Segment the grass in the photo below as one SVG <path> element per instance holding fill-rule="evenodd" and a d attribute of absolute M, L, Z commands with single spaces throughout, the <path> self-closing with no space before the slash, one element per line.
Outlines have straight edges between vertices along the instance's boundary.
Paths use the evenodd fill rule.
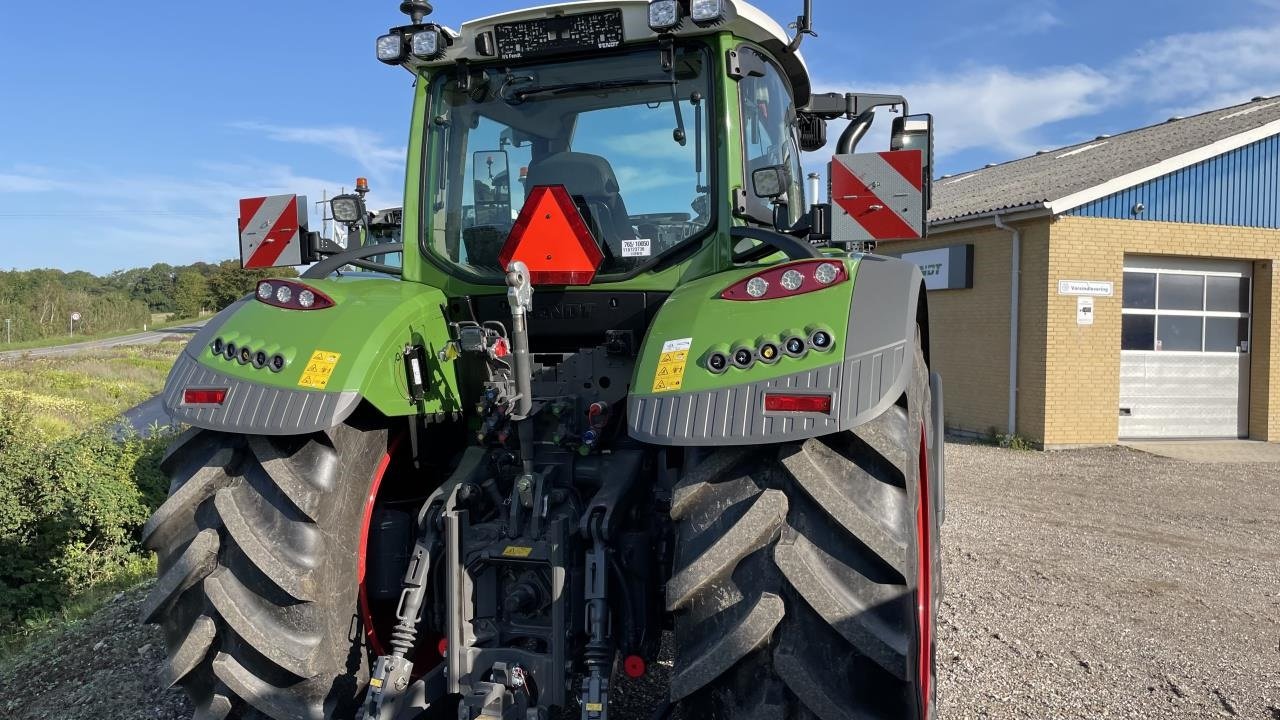
<path fill-rule="evenodd" d="M 14 662 L 19 659 L 42 639 L 63 631 L 92 616 L 116 595 L 155 577 L 157 563 L 153 555 L 144 559 L 140 558 L 136 566 L 104 582 L 94 585 L 79 594 L 56 613 L 43 614 L 26 621 L 21 628 L 0 634 L 0 674 Z"/>
<path fill-rule="evenodd" d="M 66 437 L 107 420 L 159 393 L 171 366 L 184 345 L 186 340 L 172 340 L 150 345 L 116 347 L 89 351 L 74 355 L 55 358 L 22 358 L 0 365 L 0 396 L 13 398 L 31 411 L 35 425 L 54 439 Z"/>
<path fill-rule="evenodd" d="M 23 358 L 0 365 L 0 400 L 12 399 L 30 413 L 32 430 L 51 446 L 112 418 L 157 394 L 162 388 L 173 362 L 186 342 L 176 339 L 155 344 L 88 350 L 74 355 L 55 358 Z M 57 610 L 32 615 L 18 625 L 0 630 L 0 668 L 5 667 L 40 639 L 57 633 L 91 616 L 118 593 L 155 576 L 155 559 L 149 554 L 139 554 L 123 568 L 79 591 Z"/>
<path fill-rule="evenodd" d="M 0 352 L 27 350 L 61 346 L 78 343 L 110 339 L 144 332 L 143 328 L 133 328 L 98 334 L 53 337 L 12 343 L 8 344 L 0 342 Z M 165 320 L 161 322 L 147 325 L 146 331 L 155 331 L 183 325 L 196 321 L 196 319 L 187 318 Z M 0 335 L 3 335 L 3 327 L 0 323 Z"/>

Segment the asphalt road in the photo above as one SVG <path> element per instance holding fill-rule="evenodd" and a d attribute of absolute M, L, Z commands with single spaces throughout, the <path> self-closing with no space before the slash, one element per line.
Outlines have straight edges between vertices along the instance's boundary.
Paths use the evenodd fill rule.
<path fill-rule="evenodd" d="M 24 358 L 34 358 L 64 356 L 86 351 L 120 346 L 154 344 L 169 338 L 194 335 L 207 321 L 202 320 L 188 324 L 165 329 L 65 345 L 0 352 L 0 361 Z"/>

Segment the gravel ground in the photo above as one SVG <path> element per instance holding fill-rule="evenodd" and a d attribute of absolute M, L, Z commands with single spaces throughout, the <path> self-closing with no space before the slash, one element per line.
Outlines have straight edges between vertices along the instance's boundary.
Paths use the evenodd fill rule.
<path fill-rule="evenodd" d="M 1280 720 L 1280 502 L 1280 465 L 1195 465 L 1120 448 L 1048 453 L 1016 452 L 975 445 L 951 445 L 948 450 L 948 514 L 944 537 L 945 589 L 939 633 L 940 717 L 945 718 L 1254 718 Z M 0 669 L 0 718 L 26 719 L 186 720 L 190 709 L 181 694 L 160 689 L 155 678 L 163 647 L 156 631 L 137 625 L 137 609 L 146 588 L 121 594 L 94 617 L 42 642 Z M 615 694 L 615 720 L 644 720 L 663 696 L 670 658 L 656 663 L 650 681 L 621 683 Z"/>

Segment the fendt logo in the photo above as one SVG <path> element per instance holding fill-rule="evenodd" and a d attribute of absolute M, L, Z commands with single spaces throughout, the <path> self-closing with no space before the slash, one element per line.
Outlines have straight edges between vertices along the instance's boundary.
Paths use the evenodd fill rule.
<path fill-rule="evenodd" d="M 534 319 L 541 320 L 582 320 L 591 318 L 595 313 L 596 303 L 562 303 L 549 306 L 539 307 L 535 306 L 531 314 Z"/>

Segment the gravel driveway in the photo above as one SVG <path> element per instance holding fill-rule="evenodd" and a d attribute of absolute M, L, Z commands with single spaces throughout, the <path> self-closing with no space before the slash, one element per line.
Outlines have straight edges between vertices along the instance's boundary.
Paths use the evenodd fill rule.
<path fill-rule="evenodd" d="M 957 443 L 948 447 L 948 517 L 944 531 L 946 596 L 942 604 L 939 657 L 941 718 L 1214 718 L 1226 716 L 1280 720 L 1280 465 L 1195 465 L 1120 448 L 1048 453 L 1020 452 Z M 188 718 L 185 698 L 159 688 L 156 679 L 162 644 L 155 630 L 136 625 L 142 591 L 132 591 L 117 598 L 95 617 L 58 636 L 49 637 L 24 658 L 0 668 L 0 717 L 22 720 L 39 718 L 143 720 Z M 669 660 L 655 664 L 653 680 L 619 686 L 614 720 L 644 720 L 663 694 Z"/>
<path fill-rule="evenodd" d="M 1011 452 L 986 446 L 949 446 L 948 514 L 943 536 L 946 592 L 942 609 L 939 656 L 942 718 L 1191 718 L 1233 716 L 1280 720 L 1280 465 L 1205 465 L 1162 458 L 1122 448 L 1046 453 Z"/>

